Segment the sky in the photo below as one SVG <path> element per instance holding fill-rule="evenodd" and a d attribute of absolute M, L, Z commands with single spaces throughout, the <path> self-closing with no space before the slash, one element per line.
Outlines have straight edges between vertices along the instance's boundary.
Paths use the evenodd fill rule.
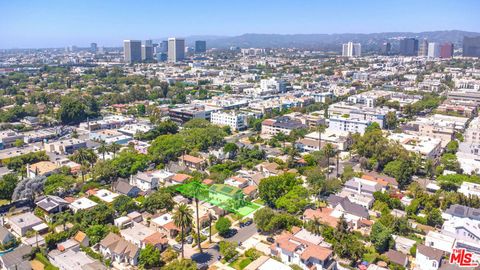
<path fill-rule="evenodd" d="M 334 1 L 318 0 L 166 0 L 13 0 L 0 0 L 0 48 L 35 48 L 62 47 L 71 45 L 86 46 L 95 41 L 100 46 L 121 46 L 123 39 L 154 39 L 172 36 L 183 37 L 198 35 L 233 36 L 248 33 L 282 34 L 406 32 L 414 32 L 444 30 L 459 30 L 480 32 L 480 0 L 338 0 Z"/>

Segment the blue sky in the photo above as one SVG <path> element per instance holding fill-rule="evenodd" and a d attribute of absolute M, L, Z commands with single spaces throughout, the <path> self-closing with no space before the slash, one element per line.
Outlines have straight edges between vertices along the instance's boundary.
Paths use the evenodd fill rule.
<path fill-rule="evenodd" d="M 252 0 L 246 1 L 224 0 L 159 0 L 155 1 L 139 0 L 29 0 L 0 0 L 0 48 L 62 47 L 69 45 L 85 46 L 92 42 L 96 42 L 101 46 L 120 46 L 123 39 L 143 39 L 173 36 L 208 35 L 237 35 L 248 33 L 304 34 L 311 33 L 363 33 L 405 31 L 415 32 L 437 30 L 463 30 L 480 32 L 480 0 L 474 0 L 354 0 L 339 0 L 335 1 L 315 0 Z"/>

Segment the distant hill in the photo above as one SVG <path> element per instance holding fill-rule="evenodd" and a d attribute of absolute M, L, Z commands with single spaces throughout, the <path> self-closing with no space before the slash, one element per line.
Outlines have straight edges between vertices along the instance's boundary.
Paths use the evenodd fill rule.
<path fill-rule="evenodd" d="M 194 36 L 186 37 L 187 45 L 193 45 L 195 40 L 206 40 L 208 48 L 227 48 L 231 46 L 235 46 L 243 48 L 255 47 L 264 48 L 275 48 L 288 47 L 305 48 L 329 50 L 340 50 L 340 44 L 350 41 L 362 43 L 362 47 L 366 49 L 373 48 L 378 48 L 378 45 L 386 41 L 390 41 L 395 47 L 398 40 L 403 37 L 415 37 L 419 39 L 426 39 L 432 42 L 444 42 L 448 41 L 453 42 L 456 46 L 460 46 L 464 36 L 480 36 L 479 32 L 471 32 L 456 30 L 450 30 L 448 31 L 434 31 L 414 33 L 412 32 L 393 32 L 362 34 L 349 33 L 337 34 L 293 34 L 289 35 L 279 34 L 255 34 L 251 33 L 238 36 L 225 37 L 219 36 Z"/>

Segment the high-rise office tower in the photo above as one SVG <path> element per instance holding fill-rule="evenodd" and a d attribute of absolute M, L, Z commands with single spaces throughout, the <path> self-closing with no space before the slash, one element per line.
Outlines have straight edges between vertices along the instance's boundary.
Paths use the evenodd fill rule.
<path fill-rule="evenodd" d="M 440 57 L 443 58 L 451 58 L 453 57 L 454 47 L 453 43 L 449 42 L 445 42 L 447 43 L 443 43 L 440 47 Z"/>
<path fill-rule="evenodd" d="M 422 39 L 424 40 L 419 41 L 418 54 L 418 56 L 428 56 L 429 44 L 427 40 L 426 39 Z"/>
<path fill-rule="evenodd" d="M 94 53 L 98 52 L 97 51 L 97 43 L 91 43 L 90 46 L 90 51 Z"/>
<path fill-rule="evenodd" d="M 142 49 L 142 45 L 140 40 L 124 40 L 124 61 L 128 63 L 137 63 L 142 61 L 142 55 L 141 53 Z"/>
<path fill-rule="evenodd" d="M 202 41 L 198 40 L 200 41 L 195 41 L 195 53 L 205 53 L 206 51 L 206 41 Z"/>
<path fill-rule="evenodd" d="M 153 60 L 153 46 L 143 45 L 142 44 L 141 51 L 141 55 L 142 61 L 149 61 Z"/>
<path fill-rule="evenodd" d="M 464 36 L 463 43 L 463 56 L 468 57 L 480 57 L 480 36 L 476 37 L 470 37 Z"/>
<path fill-rule="evenodd" d="M 389 55 L 391 51 L 391 44 L 390 42 L 386 42 L 382 44 L 381 49 L 381 53 L 385 55 Z"/>
<path fill-rule="evenodd" d="M 405 38 L 401 40 L 400 41 L 400 55 L 407 56 L 414 56 L 418 55 L 418 51 L 419 43 L 417 39 L 413 38 Z"/>
<path fill-rule="evenodd" d="M 168 61 L 170 62 L 174 62 L 183 61 L 185 57 L 185 41 L 184 39 L 174 38 L 169 38 L 168 41 Z"/>
<path fill-rule="evenodd" d="M 162 41 L 161 42 L 159 45 L 159 52 L 163 53 L 167 53 L 168 51 L 168 41 L 166 40 Z"/>
<path fill-rule="evenodd" d="M 145 40 L 143 45 L 142 46 L 141 51 L 141 55 L 142 61 L 152 61 L 153 59 L 153 44 L 152 40 Z"/>
<path fill-rule="evenodd" d="M 361 56 L 361 44 L 359 43 L 348 42 L 348 43 L 343 44 L 342 49 L 342 56 L 347 57 L 357 57 Z"/>
<path fill-rule="evenodd" d="M 428 57 L 431 58 L 436 58 L 440 57 L 440 48 L 439 43 L 435 42 L 432 42 L 428 44 Z"/>

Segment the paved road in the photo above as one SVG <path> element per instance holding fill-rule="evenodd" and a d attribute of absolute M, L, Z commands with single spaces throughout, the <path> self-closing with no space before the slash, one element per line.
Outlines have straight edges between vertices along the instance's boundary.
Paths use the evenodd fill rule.
<path fill-rule="evenodd" d="M 242 243 L 251 237 L 256 233 L 257 233 L 257 228 L 255 224 L 251 224 L 251 225 L 243 227 L 244 228 L 237 228 L 238 232 L 234 236 L 230 238 L 226 238 L 225 240 L 231 242 L 236 242 L 234 243 L 242 242 Z"/>
<path fill-rule="evenodd" d="M 203 254 L 197 253 L 192 255 L 191 258 L 193 260 L 199 265 L 205 264 L 210 265 L 211 265 L 218 261 L 218 258 L 220 254 L 218 245 L 215 244 L 213 247 L 206 249 L 203 250 Z"/>

